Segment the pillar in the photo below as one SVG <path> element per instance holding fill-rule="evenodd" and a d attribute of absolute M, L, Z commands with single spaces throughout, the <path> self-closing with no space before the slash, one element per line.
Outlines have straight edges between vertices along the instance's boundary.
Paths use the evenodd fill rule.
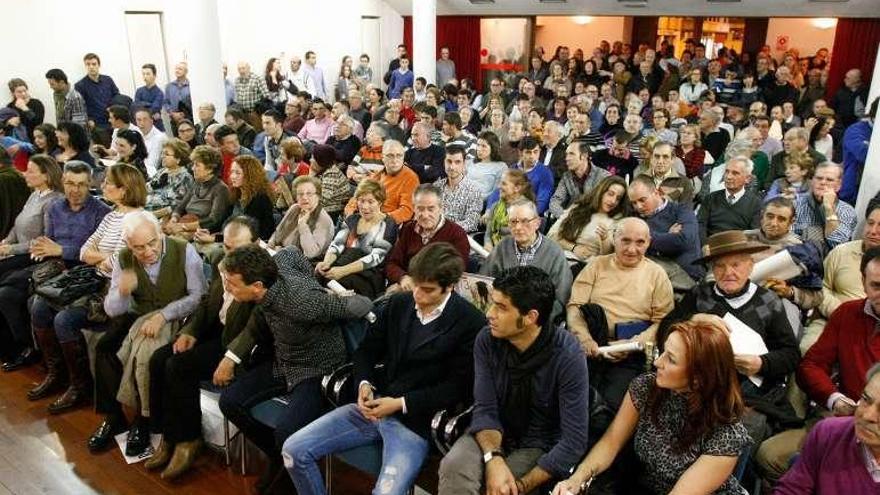
<path fill-rule="evenodd" d="M 436 0 L 412 0 L 413 58 L 413 65 L 416 77 L 424 77 L 429 84 L 436 83 Z"/>
<path fill-rule="evenodd" d="M 206 102 L 212 102 L 216 108 L 215 120 L 222 122 L 226 109 L 225 85 L 223 79 L 220 33 L 217 0 L 188 0 L 178 4 L 179 14 L 188 20 L 188 29 L 183 34 L 183 45 L 186 51 L 185 56 L 187 62 L 194 116 L 196 119 L 199 105 Z M 231 69 L 235 74 L 235 67 Z"/>
<path fill-rule="evenodd" d="M 864 167 L 857 200 L 856 211 L 860 220 L 858 229 L 854 237 L 861 239 L 866 209 L 869 201 L 880 191 L 880 127 L 875 119 L 866 162 Z M 880 50 L 875 62 L 866 110 L 870 108 L 871 103 L 880 95 Z"/>

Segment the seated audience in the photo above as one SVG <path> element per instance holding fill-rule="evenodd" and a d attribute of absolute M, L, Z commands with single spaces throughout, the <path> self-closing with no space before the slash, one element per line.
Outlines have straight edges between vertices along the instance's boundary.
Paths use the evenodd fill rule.
<path fill-rule="evenodd" d="M 404 149 L 402 144 L 395 140 L 388 140 L 383 145 L 383 156 L 384 168 L 370 175 L 370 179 L 382 184 L 386 196 L 382 205 L 382 212 L 388 215 L 399 225 L 411 219 L 413 215 L 412 202 L 413 193 L 419 184 L 419 179 L 417 174 L 404 164 Z M 352 214 L 357 206 L 356 198 L 351 198 L 345 208 L 346 215 Z"/>
<path fill-rule="evenodd" d="M 880 483 L 877 478 L 876 460 L 880 452 L 877 430 L 880 425 L 880 364 L 876 364 L 865 374 L 865 386 L 860 395 L 853 416 L 830 418 L 818 423 L 809 434 L 797 459 L 787 474 L 782 478 L 774 491 L 775 495 L 802 495 L 816 493 L 845 493 L 849 495 L 865 495 L 877 493 Z"/>
<path fill-rule="evenodd" d="M 311 175 L 319 179 L 321 183 L 321 203 L 324 209 L 335 222 L 337 220 L 346 204 L 351 199 L 351 189 L 348 180 L 340 169 L 337 163 L 336 151 L 330 145 L 317 144 L 312 147 L 311 170 Z"/>
<path fill-rule="evenodd" d="M 812 242 L 824 253 L 851 239 L 856 228 L 857 218 L 854 208 L 838 198 L 843 170 L 841 166 L 832 162 L 823 162 L 817 166 L 811 180 L 810 192 L 799 195 L 796 200 L 796 220 L 791 230 L 806 242 Z"/>
<path fill-rule="evenodd" d="M 444 217 L 460 226 L 467 233 L 476 232 L 479 228 L 483 202 L 479 186 L 474 182 L 466 172 L 468 165 L 465 160 L 466 151 L 458 146 L 450 145 L 446 150 L 444 159 L 445 177 L 434 182 L 434 187 L 438 188 L 441 194 Z"/>
<path fill-rule="evenodd" d="M 324 409 L 320 379 L 343 364 L 346 352 L 344 340 L 339 324 L 342 319 L 365 317 L 372 310 L 372 301 L 361 295 L 341 296 L 329 293 L 311 276 L 311 266 L 298 250 L 286 247 L 273 257 L 257 245 L 246 245 L 228 253 L 220 264 L 225 288 L 237 303 L 255 303 L 254 311 L 259 311 L 273 339 L 274 358 L 255 365 L 234 379 L 221 393 L 219 403 L 222 413 L 269 457 L 269 464 L 256 488 L 263 493 L 283 468 L 280 452 L 284 441 L 298 430 L 318 418 Z M 251 416 L 251 410 L 256 404 L 281 395 L 290 401 L 280 416 L 274 429 Z M 226 354 L 219 366 L 229 367 L 233 359 Z"/>
<path fill-rule="evenodd" d="M 564 150 L 564 162 L 567 170 L 562 174 L 554 193 L 549 202 L 549 209 L 551 217 L 559 219 L 567 208 L 579 198 L 590 193 L 602 179 L 610 175 L 607 170 L 594 166 L 591 162 L 591 153 L 588 142 L 578 141 L 570 144 Z"/>
<path fill-rule="evenodd" d="M 330 110 L 326 102 L 320 99 L 315 99 L 311 105 L 311 111 L 313 118 L 306 121 L 304 125 L 300 130 L 297 135 L 309 151 L 314 144 L 325 144 L 327 140 L 332 134 L 333 120 L 329 115 Z"/>
<path fill-rule="evenodd" d="M 483 201 L 499 187 L 503 173 L 508 167 L 501 154 L 501 148 L 499 137 L 493 132 L 486 131 L 480 134 L 477 143 L 476 161 L 467 164 L 466 177 L 479 186 Z"/>
<path fill-rule="evenodd" d="M 225 184 L 229 185 L 229 175 L 233 160 L 238 156 L 253 156 L 253 152 L 248 148 L 240 144 L 238 136 L 230 126 L 224 125 L 220 125 L 212 132 L 209 127 L 208 135 L 211 135 L 216 142 L 222 157 L 222 167 L 217 174 Z"/>
<path fill-rule="evenodd" d="M 706 165 L 714 162 L 712 157 L 701 147 L 699 127 L 695 125 L 688 124 L 683 126 L 679 130 L 679 142 L 675 149 L 675 154 L 683 163 L 685 170 L 685 175 L 689 178 L 693 179 L 695 177 L 699 178 L 703 176 Z"/>
<path fill-rule="evenodd" d="M 617 176 L 609 176 L 600 180 L 591 191 L 582 195 L 568 208 L 564 212 L 549 230 L 547 237 L 555 242 L 568 253 L 573 254 L 580 263 L 588 263 L 596 256 L 613 252 L 612 234 L 617 224 L 628 210 L 626 200 L 626 182 Z M 571 145 L 580 145 L 579 141 Z"/>
<path fill-rule="evenodd" d="M 226 386 L 238 364 L 230 359 L 220 366 L 225 351 L 234 356 L 248 356 L 257 332 L 258 318 L 251 316 L 254 302 L 225 301 L 231 296 L 224 290 L 222 277 L 217 266 L 224 256 L 237 248 L 257 242 L 257 228 L 252 220 L 245 217 L 234 217 L 225 225 L 223 233 L 223 254 L 212 262 L 212 275 L 205 297 L 171 342 L 155 350 L 149 363 L 151 428 L 162 435 L 162 440 L 153 455 L 143 466 L 150 470 L 162 469 L 161 478 L 171 480 L 179 477 L 190 469 L 203 446 L 200 401 L 200 381 L 213 379 L 216 385 Z M 239 369 L 253 362 L 248 360 Z"/>
<path fill-rule="evenodd" d="M 225 124 L 231 128 L 238 137 L 238 141 L 241 146 L 249 149 L 253 147 L 257 134 L 256 129 L 246 121 L 246 115 L 243 109 L 237 105 L 233 105 L 228 108 L 225 114 Z"/>
<path fill-rule="evenodd" d="M 187 237 L 191 237 L 199 229 L 204 229 L 211 233 L 219 231 L 228 215 L 231 201 L 228 186 L 217 176 L 223 165 L 220 152 L 205 145 L 197 146 L 191 155 L 193 177 L 195 182 L 194 186 L 180 201 L 163 228 L 164 234 Z"/>
<path fill-rule="evenodd" d="M 734 358 L 727 331 L 722 322 L 698 314 L 693 320 L 673 325 L 661 343 L 662 352 L 654 362 L 657 371 L 638 376 L 630 384 L 622 405 L 609 429 L 587 455 L 570 478 L 559 483 L 553 491 L 553 495 L 564 495 L 577 492 L 608 470 L 629 441 L 633 440 L 633 444 L 642 472 L 634 478 L 623 473 L 614 482 L 627 488 L 626 493 L 712 493 L 739 494 L 745 491 L 734 476 L 734 469 L 742 452 L 751 442 L 741 419 L 744 411 L 744 405 L 739 389 Z"/>
<path fill-rule="evenodd" d="M 462 147 L 466 150 L 468 161 L 473 162 L 476 158 L 476 153 L 477 139 L 472 135 L 463 131 L 462 117 L 456 112 L 447 112 L 442 119 L 442 137 L 447 145 L 456 144 Z"/>
<path fill-rule="evenodd" d="M 498 190 L 498 201 L 487 209 L 482 219 L 486 226 L 483 244 L 486 251 L 492 251 L 495 246 L 500 243 L 502 239 L 510 233 L 508 218 L 508 206 L 522 199 L 534 202 L 535 198 L 531 185 L 525 173 L 520 169 L 508 169 L 503 174 Z"/>
<path fill-rule="evenodd" d="M 193 246 L 180 239 L 164 237 L 158 220 L 150 213 L 142 210 L 127 215 L 122 223 L 122 236 L 126 245 L 113 259 L 110 286 L 103 303 L 105 312 L 111 320 L 110 328 L 102 334 L 95 351 L 95 410 L 105 418 L 88 440 L 89 450 L 94 453 L 104 450 L 113 444 L 115 435 L 124 430 L 127 422 L 123 410 L 123 405 L 134 411 L 134 418 L 128 431 L 125 452 L 126 456 L 140 456 L 150 445 L 150 375 L 143 369 L 156 349 L 170 342 L 179 329 L 181 322 L 195 310 L 205 291 L 205 278 L 202 260 Z"/>
<path fill-rule="evenodd" d="M 518 266 L 499 274 L 493 283 L 491 295 L 492 304 L 487 314 L 489 325 L 479 333 L 474 344 L 474 404 L 473 417 L 468 433 L 458 439 L 440 463 L 438 494 L 445 495 L 496 493 L 537 493 L 540 487 L 552 479 L 567 476 L 586 451 L 588 444 L 588 392 L 587 365 L 575 339 L 567 332 L 556 328 L 550 317 L 557 296 L 551 277 L 535 266 Z"/>
<path fill-rule="evenodd" d="M 372 299 L 382 294 L 385 288 L 384 263 L 387 255 L 394 245 L 398 234 L 398 228 L 392 217 L 383 212 L 381 207 L 386 201 L 385 190 L 381 183 L 367 179 L 359 184 L 353 198 L 357 205 L 357 210 L 342 222 L 322 261 L 316 265 L 316 273 L 323 278 L 336 280 L 344 287 Z"/>
<path fill-rule="evenodd" d="M 597 166 L 606 170 L 611 174 L 624 178 L 630 177 L 639 165 L 638 160 L 628 147 L 628 134 L 621 129 L 613 133 L 607 148 L 596 151 L 592 157 L 592 163 Z"/>
<path fill-rule="evenodd" d="M 413 291 L 414 281 L 408 273 L 411 260 L 428 245 L 441 242 L 449 243 L 456 249 L 465 266 L 469 258 L 470 249 L 466 233 L 463 228 L 446 218 L 441 190 L 429 184 L 421 184 L 413 194 L 414 218 L 400 226 L 396 240 L 386 260 L 385 267 L 385 274 L 389 284 L 386 292 Z"/>
<path fill-rule="evenodd" d="M 785 168 L 785 176 L 774 180 L 770 186 L 764 198 L 765 202 L 780 196 L 795 202 L 798 195 L 809 192 L 810 186 L 810 180 L 813 174 L 813 160 L 807 153 L 790 153 L 783 159 Z"/>
<path fill-rule="evenodd" d="M 384 142 L 387 136 L 387 129 L 382 123 L 376 122 L 367 127 L 364 143 L 353 160 L 346 170 L 346 175 L 353 183 L 357 184 L 369 175 L 369 174 L 378 170 L 384 166 L 382 159 L 382 150 Z"/>
<path fill-rule="evenodd" d="M 528 136 L 520 140 L 520 161 L 509 168 L 522 170 L 530 183 L 535 194 L 538 213 L 541 217 L 547 211 L 554 186 L 553 175 L 549 168 L 538 161 L 540 146 L 535 138 Z M 491 209 L 500 197 L 500 187 L 487 198 L 487 209 Z"/>
<path fill-rule="evenodd" d="M 116 134 L 116 145 L 117 153 L 116 158 L 119 163 L 126 163 L 135 167 L 143 174 L 145 180 L 148 180 L 150 176 L 145 162 L 148 156 L 148 152 L 142 136 L 138 130 L 122 129 Z"/>
<path fill-rule="evenodd" d="M 161 167 L 158 172 L 149 183 L 150 191 L 145 209 L 153 212 L 156 217 L 160 219 L 169 215 L 179 204 L 188 193 L 195 188 L 195 181 L 188 170 L 191 165 L 190 158 L 191 150 L 185 142 L 175 137 L 166 142 L 162 149 Z"/>
<path fill-rule="evenodd" d="M 422 122 L 417 122 L 412 129 L 412 146 L 406 150 L 404 158 L 406 165 L 418 175 L 420 183 L 433 183 L 445 177 L 444 164 L 444 158 L 446 151 L 444 145 L 433 144 L 430 139 L 430 127 Z"/>
<path fill-rule="evenodd" d="M 53 342 L 44 348 L 50 355 L 49 359 L 58 364 L 55 373 L 49 372 L 48 376 L 54 378 L 54 383 L 51 387 L 45 381 L 29 392 L 33 396 L 43 392 L 48 395 L 63 381 L 64 375 L 59 368 L 62 361 L 66 367 L 67 389 L 48 406 L 48 412 L 58 414 L 91 401 L 92 387 L 86 344 L 81 330 L 108 331 L 105 324 L 89 320 L 89 311 L 87 307 L 74 305 L 58 309 L 41 296 L 36 296 L 30 308 L 32 326 L 38 341 L 44 343 Z M 105 215 L 98 226 L 81 247 L 78 260 L 96 268 L 99 275 L 109 280 L 112 272 L 112 266 L 119 250 L 125 247 L 122 228 L 123 221 L 127 214 L 142 210 L 146 200 L 146 187 L 141 173 L 133 167 L 125 164 L 117 164 L 108 168 L 102 187 L 103 199 L 113 204 L 113 210 Z"/>
<path fill-rule="evenodd" d="M 154 124 L 153 117 L 148 109 L 140 108 L 135 111 L 135 122 L 138 130 L 142 136 L 147 157 L 143 158 L 148 177 L 154 177 L 161 161 L 162 148 L 169 137 L 161 129 Z M 190 139 L 194 139 L 194 133 L 191 133 Z"/>
<path fill-rule="evenodd" d="M 226 218 L 244 215 L 256 220 L 258 227 L 258 236 L 263 240 L 268 240 L 274 231 L 275 225 L 273 214 L 274 196 L 262 165 L 257 158 L 250 156 L 239 156 L 233 161 L 230 173 L 230 182 L 229 193 L 231 204 L 231 210 Z M 203 228 L 195 232 L 194 239 L 200 242 L 214 242 L 216 235 L 208 229 Z"/>
<path fill-rule="evenodd" d="M 284 140 L 292 136 L 283 126 L 284 117 L 276 110 L 272 109 L 264 112 L 261 117 L 262 131 L 255 137 L 252 148 L 255 157 L 262 162 L 264 169 L 268 172 L 277 172 L 282 165 L 284 159 L 282 151 L 282 144 Z"/>
<path fill-rule="evenodd" d="M 689 290 L 705 276 L 705 269 L 695 262 L 701 255 L 699 230 L 696 216 L 691 208 L 686 205 L 666 199 L 664 192 L 658 188 L 654 179 L 647 176 L 638 176 L 630 183 L 627 194 L 633 208 L 648 225 L 650 230 L 650 244 L 646 252 L 649 258 L 663 268 L 675 290 Z"/>
<path fill-rule="evenodd" d="M 293 246 L 300 250 L 310 261 L 316 261 L 322 259 L 334 236 L 334 225 L 332 220 L 321 204 L 321 181 L 315 177 L 306 175 L 298 177 L 293 181 L 292 186 L 296 201 L 285 214 L 267 243 L 269 249 L 275 249 Z"/>
<path fill-rule="evenodd" d="M 761 199 L 754 193 L 745 187 L 752 176 L 752 169 L 751 160 L 743 155 L 729 159 L 724 165 L 724 189 L 710 193 L 701 205 L 698 216 L 701 240 L 704 244 L 709 236 L 719 232 L 731 230 L 744 230 L 757 228 L 761 205 Z"/>
<path fill-rule="evenodd" d="M 829 159 L 809 146 L 809 133 L 805 128 L 797 127 L 787 131 L 782 141 L 783 145 L 783 152 L 775 154 L 772 159 L 770 164 L 770 168 L 765 180 L 762 184 L 762 188 L 767 189 L 774 180 L 785 176 L 786 161 L 786 157 L 792 154 L 806 153 L 810 157 L 812 168 L 816 169 L 819 164 L 826 162 Z"/>
<path fill-rule="evenodd" d="M 700 140 L 704 149 L 717 161 L 722 157 L 727 146 L 731 140 L 731 136 L 725 130 L 718 128 L 722 120 L 720 115 L 710 109 L 702 110 L 699 114 L 699 124 L 701 135 Z"/>
<path fill-rule="evenodd" d="M 326 141 L 325 144 L 334 148 L 336 155 L 336 160 L 346 168 L 354 159 L 361 147 L 361 139 L 353 133 L 356 121 L 348 115 L 341 115 L 336 120 L 333 133 Z"/>
<path fill-rule="evenodd" d="M 84 162 L 93 167 L 95 166 L 95 159 L 89 152 L 89 140 L 88 135 L 82 126 L 72 122 L 64 121 L 60 121 L 55 132 L 58 145 L 58 153 L 54 156 L 58 163 L 62 165 L 67 162 L 75 160 Z"/>
<path fill-rule="evenodd" d="M 471 402 L 474 376 L 473 344 L 475 336 L 486 326 L 485 317 L 473 306 L 455 292 L 454 288 L 464 269 L 460 253 L 450 244 L 438 242 L 424 247 L 411 261 L 408 275 L 412 277 L 412 290 L 393 296 L 386 304 L 353 357 L 354 367 L 352 381 L 357 384 L 357 402 L 339 407 L 316 420 L 287 439 L 282 449 L 288 471 L 299 494 L 324 493 L 325 489 L 318 463 L 323 456 L 362 445 L 382 445 L 382 469 L 375 486 L 380 490 L 388 488 L 397 494 L 411 489 L 430 449 L 429 434 L 433 415 L 438 410 L 451 408 Z M 336 434 L 356 424 L 346 436 Z M 405 343 L 405 353 L 398 352 L 401 341 Z M 380 362 L 386 366 L 376 368 Z"/>
<path fill-rule="evenodd" d="M 513 202 L 507 206 L 508 223 L 510 227 L 510 235 L 503 238 L 493 249 L 481 267 L 480 273 L 497 278 L 503 271 L 518 266 L 533 266 L 541 269 L 555 281 L 557 301 L 550 318 L 555 319 L 563 313 L 563 308 L 569 297 L 572 275 L 562 251 L 556 242 L 545 237 L 540 231 L 541 218 L 537 214 L 535 204 L 527 199 Z"/>
<path fill-rule="evenodd" d="M 567 145 L 564 139 L 563 128 L 561 123 L 550 120 L 544 123 L 542 137 L 542 150 L 539 158 L 539 162 L 544 164 L 552 171 L 554 178 L 554 184 L 558 183 L 567 169 L 566 160 L 566 151 Z"/>
<path fill-rule="evenodd" d="M 692 180 L 677 171 L 673 163 L 679 160 L 675 155 L 673 144 L 659 140 L 652 148 L 645 150 L 645 161 L 651 160 L 645 175 L 651 177 L 656 185 L 667 199 L 684 205 L 692 209 L 694 197 L 694 188 Z"/>

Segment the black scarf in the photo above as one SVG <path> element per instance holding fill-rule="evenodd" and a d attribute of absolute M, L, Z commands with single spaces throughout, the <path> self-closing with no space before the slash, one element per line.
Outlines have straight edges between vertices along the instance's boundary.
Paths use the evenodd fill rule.
<path fill-rule="evenodd" d="M 528 349 L 521 353 L 509 342 L 505 342 L 506 352 L 504 363 L 508 371 L 508 381 L 501 410 L 501 421 L 505 429 L 505 446 L 511 447 L 511 441 L 514 445 L 527 433 L 534 406 L 532 398 L 534 386 L 534 378 L 536 371 L 549 361 L 553 354 L 553 342 L 555 338 L 556 329 L 549 321 L 541 330 L 537 338 Z"/>

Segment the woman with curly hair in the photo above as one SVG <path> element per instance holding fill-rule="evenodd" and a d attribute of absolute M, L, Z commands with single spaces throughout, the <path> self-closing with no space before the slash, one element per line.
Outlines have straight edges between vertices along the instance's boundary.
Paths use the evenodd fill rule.
<path fill-rule="evenodd" d="M 189 171 L 191 149 L 185 141 L 177 138 L 172 138 L 165 143 L 162 148 L 162 167 L 149 183 L 150 192 L 147 202 L 146 209 L 152 211 L 157 218 L 162 218 L 171 214 L 178 204 L 195 185 L 195 181 Z"/>
<path fill-rule="evenodd" d="M 274 194 L 262 165 L 259 160 L 252 156 L 239 156 L 233 161 L 230 173 L 230 197 L 232 201 L 232 210 L 229 218 L 245 215 L 252 217 L 259 223 L 259 237 L 264 240 L 268 240 L 274 231 L 274 222 L 273 209 Z"/>
<path fill-rule="evenodd" d="M 568 208 L 551 228 L 547 236 L 557 242 L 564 250 L 572 252 L 581 262 L 587 262 L 594 256 L 608 254 L 613 252 L 612 233 L 617 222 L 625 216 L 627 208 L 626 191 L 626 183 L 622 177 L 610 176 L 601 180 L 591 192 L 583 195 Z"/>
<path fill-rule="evenodd" d="M 690 321 L 674 324 L 657 340 L 662 352 L 654 362 L 657 371 L 644 374 L 632 380 L 622 405 L 610 427 L 577 468 L 572 477 L 559 483 L 553 491 L 554 495 L 580 492 L 589 481 L 607 470 L 623 448 L 631 439 L 642 470 L 642 476 L 620 477 L 616 482 L 636 485 L 624 487 L 621 493 L 659 493 L 741 494 L 743 490 L 734 474 L 739 456 L 752 441 L 741 419 L 745 410 L 728 330 L 720 318 L 708 315 L 695 315 Z"/>

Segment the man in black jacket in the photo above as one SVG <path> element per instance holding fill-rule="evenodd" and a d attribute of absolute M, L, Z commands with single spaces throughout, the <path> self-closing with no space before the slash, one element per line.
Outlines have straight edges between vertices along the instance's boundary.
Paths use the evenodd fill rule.
<path fill-rule="evenodd" d="M 410 275 L 415 282 L 413 291 L 397 294 L 390 299 L 354 356 L 353 383 L 357 383 L 357 403 L 342 406 L 318 419 L 289 438 L 283 446 L 284 462 L 299 493 L 325 493 L 318 463 L 321 458 L 332 453 L 363 445 L 383 444 L 383 469 L 377 481 L 377 493 L 402 493 L 411 487 L 429 450 L 429 425 L 435 411 L 471 400 L 473 381 L 473 341 L 487 321 L 478 310 L 453 290 L 464 269 L 459 252 L 447 242 L 427 245 L 410 263 Z M 383 362 L 385 367 L 380 372 L 374 365 Z"/>

